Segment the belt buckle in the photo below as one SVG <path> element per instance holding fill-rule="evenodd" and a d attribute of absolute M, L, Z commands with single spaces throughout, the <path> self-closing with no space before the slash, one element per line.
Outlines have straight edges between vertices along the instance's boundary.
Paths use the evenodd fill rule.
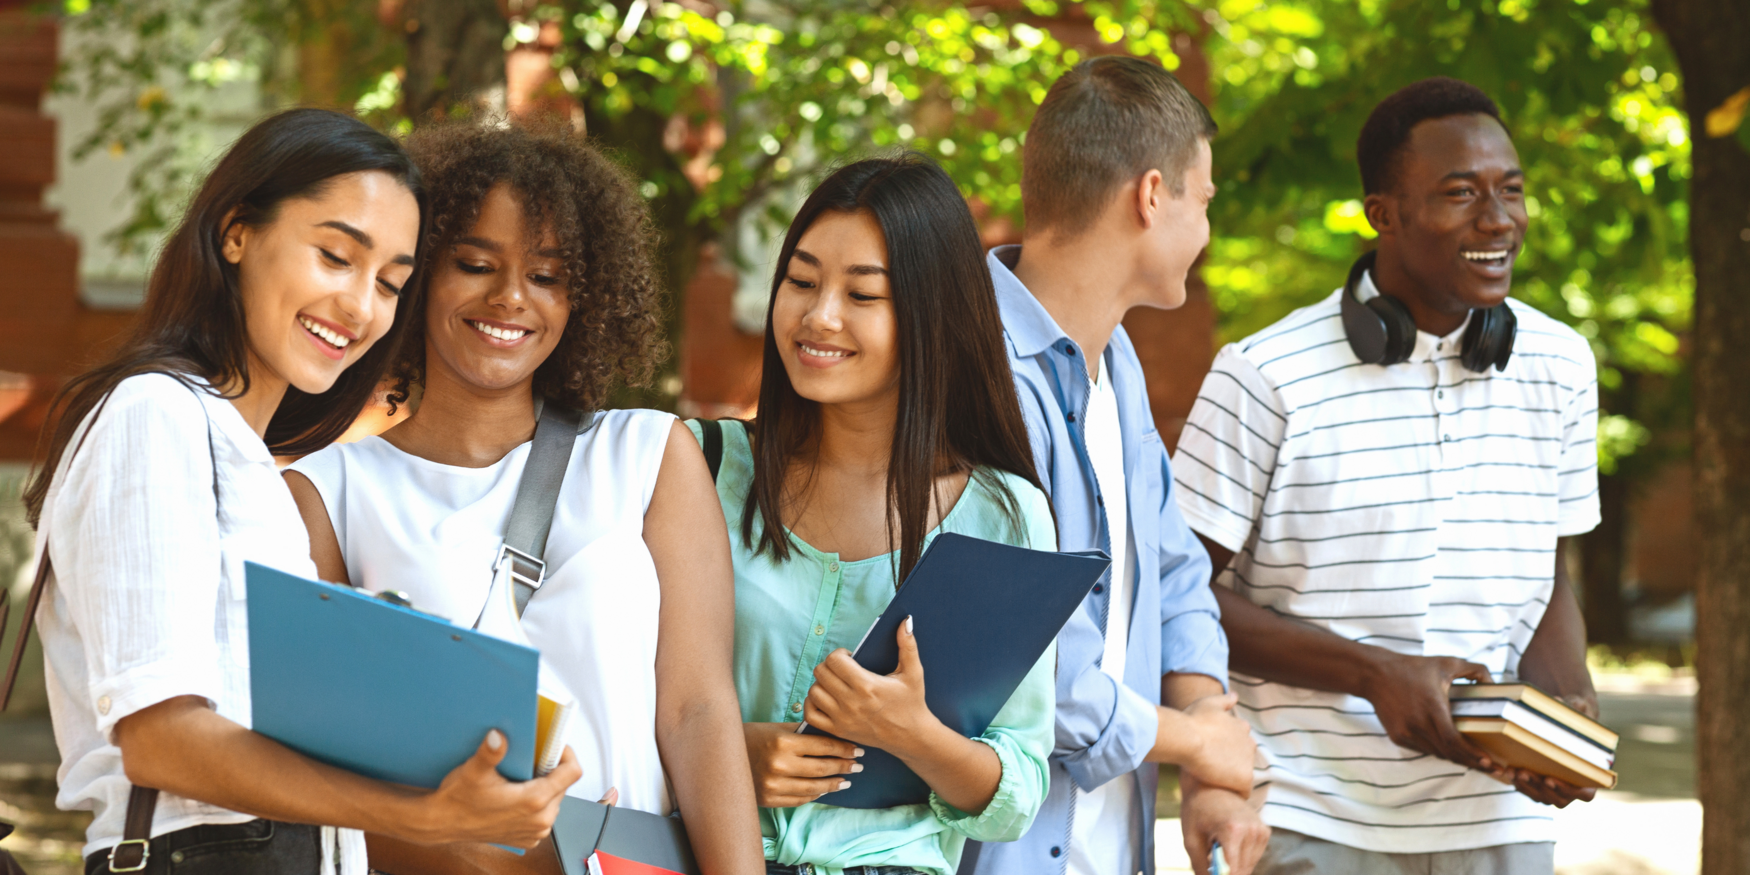
<path fill-rule="evenodd" d="M 108 856 L 108 871 L 112 873 L 124 873 L 145 871 L 150 855 L 149 840 L 145 839 L 122 840 L 112 848 Z M 139 863 L 133 866 L 124 868 L 117 868 L 115 856 L 123 847 L 136 844 L 140 846 L 141 856 Z"/>

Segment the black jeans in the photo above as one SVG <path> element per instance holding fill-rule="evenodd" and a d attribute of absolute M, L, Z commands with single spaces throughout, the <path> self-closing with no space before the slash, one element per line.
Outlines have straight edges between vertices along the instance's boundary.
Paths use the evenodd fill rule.
<path fill-rule="evenodd" d="M 159 836 L 151 840 L 144 875 L 316 875 L 321 867 L 320 831 L 318 827 L 257 819 L 240 824 L 218 825 L 199 825 Z M 108 872 L 109 849 L 88 856 L 85 866 L 85 875 L 101 875 Z"/>

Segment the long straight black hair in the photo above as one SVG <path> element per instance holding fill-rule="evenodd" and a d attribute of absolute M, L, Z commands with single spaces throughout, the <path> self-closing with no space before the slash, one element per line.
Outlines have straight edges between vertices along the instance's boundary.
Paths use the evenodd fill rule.
<path fill-rule="evenodd" d="M 351 116 L 327 110 L 305 108 L 281 112 L 256 124 L 233 145 L 207 178 L 153 267 L 139 319 L 131 336 L 108 361 L 70 380 L 55 397 L 41 441 L 47 445 L 44 464 L 23 493 L 31 525 L 37 524 L 55 471 L 77 427 L 125 378 L 147 373 L 165 373 L 184 380 L 199 379 L 214 387 L 230 387 L 234 398 L 249 390 L 247 331 L 236 266 L 222 257 L 222 238 L 229 221 L 249 225 L 271 224 L 286 200 L 319 196 L 331 179 L 349 173 L 381 170 L 401 182 L 418 200 L 423 223 L 425 201 L 416 167 L 396 141 Z M 290 387 L 267 428 L 265 442 L 278 455 L 299 455 L 330 444 L 357 418 L 396 355 L 396 348 L 421 283 L 409 278 L 389 332 L 340 375 L 330 390 L 314 396 Z"/>
<path fill-rule="evenodd" d="M 1001 470 L 1040 486 L 1002 337 L 1001 319 L 977 229 L 966 202 L 945 172 L 925 155 L 910 151 L 897 157 L 858 161 L 831 174 L 806 200 L 790 226 L 778 258 L 767 317 L 754 453 L 754 475 L 742 521 L 743 542 L 754 549 L 753 520 L 756 510 L 763 524 L 756 548 L 784 562 L 792 550 L 782 518 L 790 461 L 818 434 L 819 405 L 798 395 L 788 376 L 773 330 L 773 306 L 800 238 L 825 211 L 871 213 L 883 230 L 897 331 L 900 397 L 887 474 L 888 542 L 900 551 L 896 583 L 908 575 L 921 556 L 936 477 L 956 471 Z M 994 477 L 985 481 L 1000 494 L 1018 531 L 1025 531 L 1014 496 Z"/>

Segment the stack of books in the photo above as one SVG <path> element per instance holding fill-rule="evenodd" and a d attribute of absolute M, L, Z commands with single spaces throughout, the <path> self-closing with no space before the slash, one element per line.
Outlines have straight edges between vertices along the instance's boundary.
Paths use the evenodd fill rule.
<path fill-rule="evenodd" d="M 1456 729 L 1490 754 L 1497 763 L 1560 779 L 1575 786 L 1607 789 L 1616 786 L 1617 774 L 1612 770 L 1619 735 L 1529 684 L 1509 684 L 1453 684 L 1449 693 Z"/>

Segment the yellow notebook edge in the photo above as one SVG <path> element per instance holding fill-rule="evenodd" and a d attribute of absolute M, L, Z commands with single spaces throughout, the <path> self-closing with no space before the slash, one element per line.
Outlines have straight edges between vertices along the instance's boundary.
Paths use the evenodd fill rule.
<path fill-rule="evenodd" d="M 1454 723 L 1460 733 L 1505 737 L 1588 780 L 1581 785 L 1611 790 L 1616 784 L 1618 776 L 1615 771 L 1597 766 L 1515 724 L 1499 718 L 1458 718 Z M 1559 774 L 1553 777 L 1567 779 Z"/>
<path fill-rule="evenodd" d="M 539 694 L 537 704 L 537 738 L 534 774 L 538 777 L 550 773 L 559 763 L 562 757 L 569 724 L 577 709 L 575 700 L 559 701 L 544 694 Z"/>

